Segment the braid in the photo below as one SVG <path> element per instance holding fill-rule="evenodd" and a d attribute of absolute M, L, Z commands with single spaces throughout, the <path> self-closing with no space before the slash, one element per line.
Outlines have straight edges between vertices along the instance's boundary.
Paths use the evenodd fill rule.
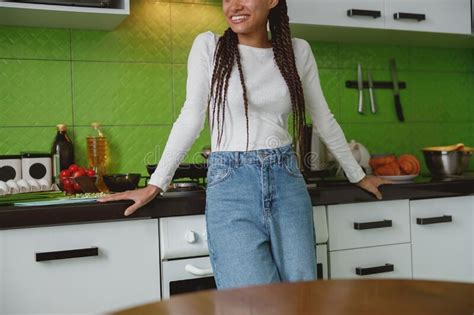
<path fill-rule="evenodd" d="M 292 126 L 293 134 L 293 143 L 298 146 L 299 150 L 300 165 L 302 165 L 301 154 L 304 142 L 305 108 L 304 96 L 301 81 L 297 71 L 290 32 L 287 10 L 286 0 L 280 0 L 278 4 L 270 10 L 268 18 L 271 32 L 271 39 L 273 47 L 274 59 L 288 87 L 290 93 L 292 112 L 294 117 Z M 215 124 L 213 120 L 217 119 L 217 139 L 219 146 L 222 139 L 225 116 L 225 107 L 227 100 L 227 93 L 229 81 L 235 62 L 238 69 L 243 92 L 244 106 L 246 119 L 247 139 L 246 151 L 248 150 L 249 142 L 249 134 L 248 99 L 238 46 L 238 38 L 236 33 L 229 27 L 219 39 L 214 54 L 214 67 L 211 84 L 211 93 L 208 104 L 209 107 L 212 99 L 214 99 L 212 110 L 212 119 L 211 128 L 213 129 Z"/>
<path fill-rule="evenodd" d="M 248 102 L 246 90 L 245 86 L 244 81 L 243 73 L 240 58 L 240 54 L 237 48 L 237 52 L 236 52 L 238 68 L 240 76 L 240 79 L 243 91 L 244 104 L 245 108 L 246 124 L 247 133 L 246 146 L 246 151 L 248 151 L 249 137 L 249 128 L 248 109 Z"/>
<path fill-rule="evenodd" d="M 293 115 L 293 142 L 298 148 L 299 161 L 301 166 L 303 162 L 303 158 L 302 153 L 304 148 L 305 104 L 304 95 L 302 85 L 296 66 L 289 25 L 289 18 L 287 14 L 287 6 L 285 1 L 280 0 L 277 6 L 270 10 L 269 17 L 269 21 L 272 38 L 271 37 L 273 48 L 275 61 L 289 89 Z"/>

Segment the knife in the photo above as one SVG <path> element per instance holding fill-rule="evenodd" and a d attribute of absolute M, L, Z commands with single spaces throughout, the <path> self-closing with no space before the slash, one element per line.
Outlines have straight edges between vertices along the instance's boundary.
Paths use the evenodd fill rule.
<path fill-rule="evenodd" d="M 373 85 L 374 87 L 372 75 L 370 71 L 368 71 L 368 81 L 369 93 L 371 105 L 371 111 L 372 113 L 376 113 L 376 107 L 374 95 L 373 90 Z"/>
<path fill-rule="evenodd" d="M 400 97 L 399 85 L 398 82 L 396 70 L 395 59 L 391 59 L 390 62 L 391 73 L 393 82 L 393 89 L 394 95 L 395 105 L 397 116 L 399 121 L 404 121 L 404 119 Z"/>
<path fill-rule="evenodd" d="M 357 82 L 359 94 L 358 113 L 363 114 L 363 85 L 362 72 L 361 65 L 359 62 L 357 72 Z"/>

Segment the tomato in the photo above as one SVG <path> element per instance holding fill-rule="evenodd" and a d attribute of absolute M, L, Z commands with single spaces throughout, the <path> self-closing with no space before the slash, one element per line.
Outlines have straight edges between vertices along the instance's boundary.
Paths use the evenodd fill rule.
<path fill-rule="evenodd" d="M 70 174 L 69 170 L 62 170 L 60 173 L 60 178 L 64 178 L 69 177 L 71 176 L 71 172 Z"/>
<path fill-rule="evenodd" d="M 69 191 L 73 189 L 73 183 L 71 179 L 69 178 L 62 178 L 61 181 L 61 185 L 62 183 L 63 190 L 68 191 Z"/>
<path fill-rule="evenodd" d="M 91 177 L 95 175 L 95 171 L 93 169 L 90 169 L 86 170 L 86 172 L 87 176 Z"/>
<path fill-rule="evenodd" d="M 78 169 L 77 171 L 73 172 L 72 176 L 73 178 L 82 176 L 86 176 L 86 172 L 82 169 Z"/>
<path fill-rule="evenodd" d="M 72 173 L 76 172 L 79 168 L 76 164 L 73 164 L 69 166 L 68 170 Z"/>
<path fill-rule="evenodd" d="M 75 191 L 77 192 L 81 192 L 82 191 L 80 186 L 76 181 L 73 186 Z"/>

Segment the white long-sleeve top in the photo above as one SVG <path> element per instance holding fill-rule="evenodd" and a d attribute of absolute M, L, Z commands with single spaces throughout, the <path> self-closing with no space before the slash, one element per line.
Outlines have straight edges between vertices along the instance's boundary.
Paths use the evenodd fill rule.
<path fill-rule="evenodd" d="M 261 48 L 238 44 L 248 100 L 249 138 L 249 150 L 279 147 L 291 143 L 292 138 L 288 130 L 288 118 L 291 113 L 291 102 L 289 90 L 275 62 L 272 48 Z M 204 128 L 206 116 L 212 121 L 212 110 L 207 110 L 214 62 L 213 57 L 219 36 L 208 30 L 196 36 L 189 54 L 187 69 L 186 99 L 179 116 L 174 123 L 160 160 L 155 171 L 152 175 L 149 184 L 157 186 L 166 191 L 178 166 Z M 359 181 L 366 175 L 353 156 L 340 126 L 329 109 L 321 88 L 316 61 L 307 41 L 293 37 L 292 42 L 297 70 L 301 80 L 305 99 L 306 110 L 312 117 L 313 127 L 317 129 L 322 140 L 343 168 L 349 181 L 354 183 Z M 229 82 L 226 107 L 224 128 L 220 147 L 217 147 L 217 123 L 211 133 L 211 151 L 245 151 L 247 138 L 245 113 L 243 95 L 237 66 L 234 65 Z"/>

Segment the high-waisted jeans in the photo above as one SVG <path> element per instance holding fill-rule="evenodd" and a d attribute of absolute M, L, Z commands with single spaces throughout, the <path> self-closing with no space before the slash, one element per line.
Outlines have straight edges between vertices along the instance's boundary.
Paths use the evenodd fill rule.
<path fill-rule="evenodd" d="M 296 155 L 290 144 L 274 149 L 263 149 L 244 152 L 236 151 L 216 151 L 211 153 L 208 159 L 208 167 L 206 197 L 206 219 L 209 253 L 217 288 L 232 288 L 276 282 L 284 282 L 313 280 L 317 278 L 315 234 L 311 201 L 302 175 L 297 166 Z"/>

